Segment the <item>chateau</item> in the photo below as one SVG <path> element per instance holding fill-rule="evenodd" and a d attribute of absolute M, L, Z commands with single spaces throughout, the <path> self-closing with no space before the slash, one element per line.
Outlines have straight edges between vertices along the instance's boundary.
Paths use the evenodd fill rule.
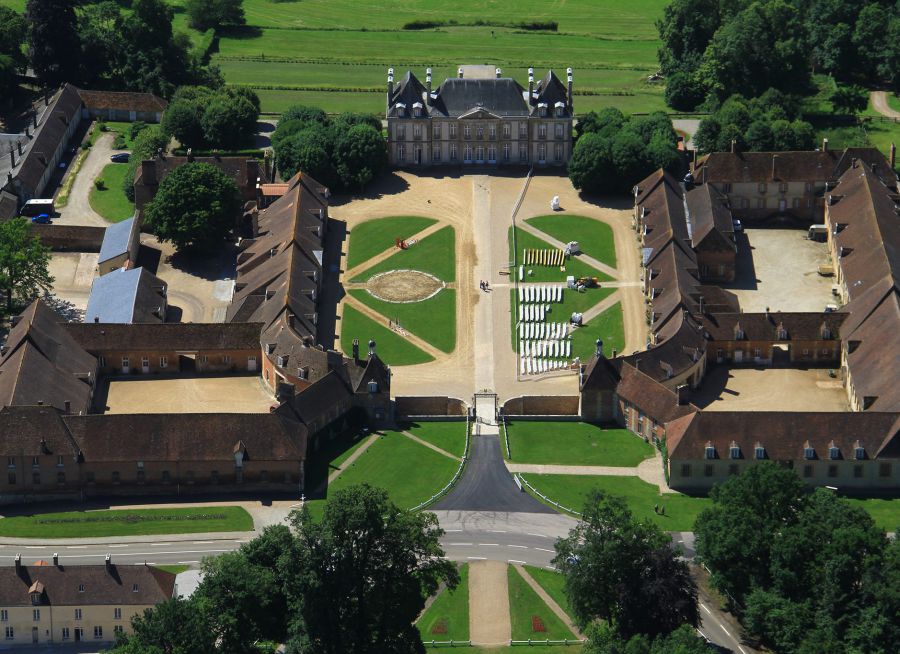
<path fill-rule="evenodd" d="M 515 79 L 503 76 L 501 69 L 488 66 L 460 66 L 457 78 L 448 79 L 433 90 L 431 68 L 426 69 L 424 86 L 411 71 L 395 86 L 393 67 L 388 72 L 386 107 L 389 161 L 394 167 L 411 167 L 474 165 L 565 166 L 572 153 L 573 101 L 573 75 L 571 67 L 567 71 L 567 86 L 550 70 L 536 84 L 533 69 L 528 70 L 528 89 L 523 88 Z"/>

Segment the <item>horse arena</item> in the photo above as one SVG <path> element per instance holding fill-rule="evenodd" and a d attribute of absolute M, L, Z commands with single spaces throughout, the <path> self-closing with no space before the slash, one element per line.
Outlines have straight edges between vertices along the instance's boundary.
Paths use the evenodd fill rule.
<path fill-rule="evenodd" d="M 424 301 L 434 296 L 445 287 L 444 282 L 434 276 L 427 273 L 415 270 L 393 270 L 373 276 L 366 283 L 366 290 L 373 296 L 383 301 L 398 303 L 410 303 Z"/>

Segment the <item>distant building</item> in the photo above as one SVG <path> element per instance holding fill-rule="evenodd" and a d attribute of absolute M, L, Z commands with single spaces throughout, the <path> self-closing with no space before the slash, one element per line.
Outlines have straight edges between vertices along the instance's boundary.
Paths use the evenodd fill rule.
<path fill-rule="evenodd" d="M 165 322 L 167 303 L 167 283 L 142 267 L 129 269 L 123 268 L 105 275 L 96 277 L 93 282 L 85 314 L 85 321 L 99 323 L 156 323 Z"/>
<path fill-rule="evenodd" d="M 529 69 L 529 82 L 527 90 L 511 78 L 502 76 L 501 70 L 486 66 L 464 66 L 459 68 L 458 77 L 446 80 L 433 91 L 431 69 L 427 69 L 424 86 L 411 71 L 395 87 L 393 69 L 389 70 L 387 88 L 388 151 L 391 166 L 410 168 L 469 165 L 565 166 L 571 155 L 574 111 L 572 69 L 567 69 L 568 84 L 563 84 L 551 70 L 535 85 L 533 69 Z"/>
<path fill-rule="evenodd" d="M 109 643 L 122 633 L 130 633 L 132 618 L 172 597 L 175 589 L 175 575 L 147 565 L 115 565 L 108 557 L 105 565 L 60 565 L 55 555 L 52 564 L 43 561 L 41 565 L 25 565 L 17 555 L 14 566 L 0 567 L 0 627 L 3 631 L 4 645 L 17 648 L 34 645 L 85 642 Z"/>
<path fill-rule="evenodd" d="M 83 103 L 82 112 L 83 117 L 98 120 L 129 122 L 143 121 L 149 123 L 160 123 L 164 112 L 168 105 L 167 101 L 150 93 L 98 91 L 80 89 L 79 93 Z"/>

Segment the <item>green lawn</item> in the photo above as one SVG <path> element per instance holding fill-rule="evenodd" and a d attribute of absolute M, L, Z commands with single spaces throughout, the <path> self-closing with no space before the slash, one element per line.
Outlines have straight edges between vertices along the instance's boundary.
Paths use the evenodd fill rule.
<path fill-rule="evenodd" d="M 338 468 L 365 440 L 368 435 L 361 430 L 354 430 L 350 429 L 330 436 L 326 433 L 321 433 L 317 436 L 318 450 L 312 441 L 309 446 L 308 458 L 306 464 L 306 488 L 311 491 L 316 490 L 327 479 L 329 474 Z"/>
<path fill-rule="evenodd" d="M 895 532 L 900 531 L 900 499 L 896 498 L 892 499 L 882 499 L 878 498 L 864 499 L 848 498 L 847 501 L 864 509 L 870 514 L 878 526 L 880 528 L 890 532 Z"/>
<path fill-rule="evenodd" d="M 421 231 L 437 221 L 434 219 L 415 216 L 397 216 L 370 220 L 357 225 L 350 231 L 349 246 L 346 267 L 349 270 L 390 248 L 394 247 L 396 238 L 405 239 Z"/>
<path fill-rule="evenodd" d="M 374 275 L 378 273 L 399 269 L 412 269 L 432 274 L 445 282 L 452 282 L 456 280 L 455 267 L 455 229 L 451 226 L 446 226 L 415 244 L 407 250 L 399 250 L 396 254 L 366 270 L 351 281 L 358 282 L 366 281 Z"/>
<path fill-rule="evenodd" d="M 76 511 L 61 513 L 50 513 L 0 519 L 0 535 L 21 538 L 55 538 L 98 537 L 244 531 L 253 530 L 252 518 L 243 508 L 232 506 L 214 506 L 216 507 L 86 511 Z"/>
<path fill-rule="evenodd" d="M 605 356 L 610 356 L 613 349 L 619 353 L 623 353 L 625 343 L 624 338 L 623 313 L 620 303 L 616 303 L 604 312 L 586 322 L 572 333 L 572 357 L 578 356 L 585 362 L 595 355 L 597 338 L 602 339 Z"/>
<path fill-rule="evenodd" d="M 351 306 L 344 306 L 341 324 L 340 348 L 349 356 L 352 352 L 352 342 L 354 338 L 359 339 L 361 350 L 365 349 L 369 340 L 374 339 L 377 345 L 377 352 L 380 358 L 389 365 L 398 366 L 424 363 L 434 360 L 431 356 L 413 345 L 386 327 L 375 322 Z"/>
<path fill-rule="evenodd" d="M 130 134 L 133 123 L 129 122 L 103 121 L 107 129 L 105 132 L 98 129 L 99 121 L 94 126 L 90 140 L 93 145 L 103 134 L 112 134 L 114 138 L 117 134 L 122 136 L 125 141 L 125 149 L 130 151 L 133 147 L 133 140 Z"/>
<path fill-rule="evenodd" d="M 900 111 L 900 98 L 897 94 L 887 93 L 887 99 L 889 107 L 896 111 Z"/>
<path fill-rule="evenodd" d="M 573 639 L 574 635 L 569 629 L 550 609 L 514 568 L 511 564 L 507 569 L 508 575 L 511 627 L 511 635 L 513 640 L 546 639 L 554 640 Z"/>
<path fill-rule="evenodd" d="M 545 591 L 567 614 L 574 622 L 574 617 L 570 608 L 568 598 L 565 592 L 565 577 L 560 573 L 548 569 L 531 566 L 524 566 L 526 570 Z"/>
<path fill-rule="evenodd" d="M 616 268 L 616 257 L 614 240 L 611 227 L 603 222 L 587 217 L 557 213 L 528 219 L 526 222 L 561 242 L 566 243 L 573 240 L 578 242 L 583 253 L 611 266 Z"/>
<path fill-rule="evenodd" d="M 109 222 L 120 222 L 134 216 L 134 203 L 128 200 L 123 189 L 123 183 L 128 166 L 120 163 L 110 163 L 105 166 L 100 176 L 104 180 L 105 186 L 104 190 L 99 190 L 95 187 L 91 188 L 89 196 L 90 207 Z"/>
<path fill-rule="evenodd" d="M 189 565 L 155 565 L 156 568 L 176 575 L 184 572 L 189 569 Z"/>
<path fill-rule="evenodd" d="M 548 646 L 532 645 L 523 650 L 522 646 L 493 648 L 467 647 L 458 648 L 454 647 L 452 651 L 461 654 L 514 654 L 518 652 L 526 652 L 529 654 L 580 654 L 583 650 L 582 644 L 574 644 L 569 646 L 556 646 L 552 645 Z"/>
<path fill-rule="evenodd" d="M 465 450 L 466 434 L 466 421 L 453 421 L 451 422 L 429 422 L 413 423 L 406 425 L 400 425 L 401 429 L 408 431 L 417 437 L 461 458 Z"/>
<path fill-rule="evenodd" d="M 396 432 L 388 431 L 358 457 L 329 487 L 329 492 L 364 482 L 387 490 L 392 500 L 403 508 L 411 508 L 428 499 L 450 481 L 458 467 L 458 463 Z"/>
<path fill-rule="evenodd" d="M 635 477 L 601 476 L 549 475 L 523 474 L 524 478 L 543 494 L 565 506 L 578 511 L 582 509 L 589 492 L 596 487 L 610 494 L 623 497 L 636 518 L 651 521 L 668 531 L 691 531 L 697 515 L 711 503 L 708 498 L 698 498 L 677 494 L 660 495 L 657 488 Z M 665 509 L 665 515 L 657 514 L 653 511 L 656 504 Z"/>
<path fill-rule="evenodd" d="M 644 460 L 653 456 L 654 447 L 626 430 L 618 428 L 602 428 L 597 425 L 579 422 L 522 422 L 509 422 L 507 428 L 509 436 L 511 459 L 515 463 L 629 467 L 634 467 Z"/>
<path fill-rule="evenodd" d="M 551 310 L 545 314 L 545 322 L 569 322 L 572 314 L 576 312 L 582 313 L 604 300 L 615 292 L 614 288 L 602 288 L 596 289 L 588 289 L 582 292 L 566 289 L 563 293 L 563 303 L 550 303 Z M 608 310 L 592 320 L 586 329 L 591 329 L 596 322 L 595 332 L 600 333 L 609 332 L 610 340 L 609 348 L 615 345 L 615 334 L 619 334 L 619 341 L 624 341 L 623 328 L 621 324 L 621 308 L 618 313 L 619 325 L 615 324 L 616 313 L 607 318 Z M 511 305 L 514 309 L 511 313 L 511 323 L 512 327 L 511 340 L 513 349 L 515 349 L 518 299 L 514 289 L 510 291 L 511 297 Z M 579 356 L 579 347 L 583 345 L 576 337 L 579 329 L 573 332 L 573 347 L 571 357 Z M 590 347 L 585 351 L 580 352 L 583 359 L 586 353 L 589 357 L 594 353 L 596 336 L 590 342 Z"/>
<path fill-rule="evenodd" d="M 399 322 L 403 328 L 444 352 L 452 352 L 456 345 L 456 292 L 452 289 L 443 289 L 437 295 L 424 301 L 411 303 L 396 303 L 384 301 L 374 297 L 368 291 L 359 289 L 350 289 L 349 294 L 387 318 Z"/>
<path fill-rule="evenodd" d="M 423 614 L 416 623 L 421 635 L 423 642 L 456 640 L 466 642 L 469 638 L 469 606 L 468 563 L 460 567 L 460 582 L 456 589 L 452 590 L 445 589 L 437 596 L 432 604 Z"/>
<path fill-rule="evenodd" d="M 601 281 L 610 281 L 612 278 L 577 259 L 577 257 L 568 259 L 564 263 L 564 270 L 553 266 L 526 266 L 525 282 L 565 282 L 567 276 L 584 277 L 598 277 Z M 525 249 L 549 249 L 553 247 L 543 240 L 520 228 L 516 228 L 516 251 L 513 253 L 513 229 L 511 226 L 508 231 L 508 240 L 510 261 L 515 261 L 515 269 L 510 272 L 514 275 L 518 275 L 518 267 L 522 262 L 522 254 Z M 527 274 L 529 270 L 533 271 L 532 275 Z"/>

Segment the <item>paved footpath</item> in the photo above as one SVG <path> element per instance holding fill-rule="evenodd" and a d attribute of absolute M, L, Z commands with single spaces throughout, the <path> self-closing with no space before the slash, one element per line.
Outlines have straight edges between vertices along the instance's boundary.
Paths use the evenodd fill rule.
<path fill-rule="evenodd" d="M 472 561 L 469 566 L 469 606 L 470 638 L 473 645 L 484 646 L 497 646 L 508 645 L 511 638 L 511 629 L 508 588 L 507 563 L 498 561 Z"/>

